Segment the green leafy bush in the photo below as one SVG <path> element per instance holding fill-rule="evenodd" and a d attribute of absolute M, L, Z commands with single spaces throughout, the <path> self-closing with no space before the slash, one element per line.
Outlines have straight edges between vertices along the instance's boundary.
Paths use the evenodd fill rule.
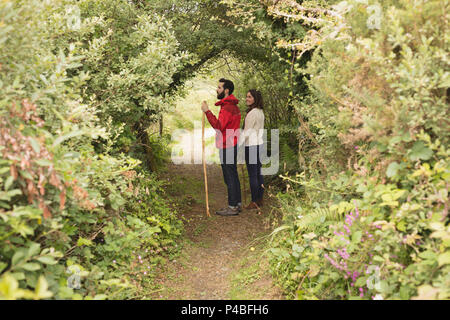
<path fill-rule="evenodd" d="M 296 201 L 282 204 L 282 211 L 286 217 L 287 229 L 283 229 L 274 237 L 272 270 L 288 293 L 298 298 L 341 299 L 355 298 L 376 299 L 448 299 L 450 295 L 448 201 L 449 161 L 448 99 L 447 92 L 449 78 L 447 53 L 448 39 L 442 36 L 446 32 L 445 16 L 448 5 L 440 1 L 418 1 L 412 6 L 409 1 L 387 1 L 380 5 L 382 16 L 380 28 L 368 28 L 369 11 L 367 6 L 357 1 L 346 1 L 334 7 L 315 7 L 322 13 L 317 31 L 309 32 L 299 45 L 315 50 L 311 61 L 306 68 L 297 68 L 296 72 L 309 76 L 308 84 L 311 95 L 305 99 L 295 101 L 297 112 L 309 120 L 300 129 L 312 134 L 305 137 L 318 143 L 303 143 L 300 152 L 304 162 L 303 173 L 285 179 L 300 193 Z M 343 215 L 355 210 L 353 200 L 362 214 L 347 232 Z M 317 208 L 329 208 L 331 215 L 317 213 Z M 342 256 L 343 245 L 348 245 L 346 260 Z M 293 13 L 301 16 L 306 10 L 295 9 Z M 348 267 L 341 271 L 340 262 L 347 263 Z M 365 274 L 369 265 L 374 266 L 370 274 Z M 339 240 L 342 236 L 333 233 L 344 232 L 345 240 Z M 375 242 L 367 238 L 370 233 Z M 326 14 L 329 9 L 335 14 Z"/>
<path fill-rule="evenodd" d="M 2 21 L 0 27 L 0 125 L 0 298 L 5 299 L 112 299 L 142 296 L 142 286 L 152 286 L 150 274 L 162 255 L 173 250 L 174 239 L 180 234 L 182 228 L 175 211 L 165 198 L 163 187 L 155 174 L 150 174 L 141 167 L 141 161 L 121 153 L 116 144 L 128 119 L 117 112 L 118 105 L 134 99 L 139 102 L 134 106 L 161 112 L 157 104 L 182 58 L 172 53 L 170 27 L 164 19 L 139 10 L 127 1 L 115 1 L 111 8 L 102 7 L 102 1 L 1 1 L 0 6 Z M 122 45 L 122 51 L 108 43 L 110 37 Z M 112 22 L 113 12 L 120 12 L 122 18 Z M 167 54 L 174 58 L 163 65 L 155 60 L 167 61 Z M 135 80 L 136 92 L 130 89 Z M 118 68 L 126 71 L 121 77 Z M 121 31 L 116 28 L 123 23 Z"/>

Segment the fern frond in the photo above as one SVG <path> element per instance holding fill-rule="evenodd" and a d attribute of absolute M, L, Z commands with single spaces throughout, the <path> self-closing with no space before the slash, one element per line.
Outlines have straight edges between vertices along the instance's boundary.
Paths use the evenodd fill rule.
<path fill-rule="evenodd" d="M 301 232 L 305 232 L 312 231 L 324 223 L 328 221 L 340 221 L 343 219 L 343 215 L 339 214 L 336 210 L 331 210 L 328 208 L 313 208 L 312 211 L 296 221 L 296 225 Z"/>

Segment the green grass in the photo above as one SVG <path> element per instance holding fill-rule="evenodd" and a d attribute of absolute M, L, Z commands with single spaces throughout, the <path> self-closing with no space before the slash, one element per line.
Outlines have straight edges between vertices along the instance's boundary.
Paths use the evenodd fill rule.
<path fill-rule="evenodd" d="M 196 236 L 198 236 L 205 231 L 207 227 L 207 223 L 205 222 L 198 224 L 195 229 L 193 233 Z"/>
<path fill-rule="evenodd" d="M 194 177 L 187 177 L 183 176 L 175 183 L 170 184 L 169 189 L 169 193 L 179 195 L 181 198 L 179 202 L 184 205 L 191 205 L 195 203 L 199 203 L 204 204 L 205 200 L 203 195 L 204 191 L 203 180 L 198 180 Z"/>
<path fill-rule="evenodd" d="M 229 294 L 231 300 L 248 300 L 261 299 L 269 288 L 255 288 L 255 283 L 268 273 L 268 264 L 262 263 L 262 259 L 265 259 L 264 253 L 265 247 L 265 242 L 260 241 L 249 245 L 242 250 L 246 251 L 243 257 L 235 263 L 234 267 L 235 271 L 230 275 L 231 286 Z"/>

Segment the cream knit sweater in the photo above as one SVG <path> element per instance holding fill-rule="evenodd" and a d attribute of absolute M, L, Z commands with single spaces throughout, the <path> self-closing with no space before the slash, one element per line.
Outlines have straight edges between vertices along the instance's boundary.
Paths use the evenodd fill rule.
<path fill-rule="evenodd" d="M 247 146 L 259 145 L 263 144 L 263 139 L 264 119 L 265 119 L 264 115 L 263 110 L 257 108 L 253 108 L 247 115 L 245 119 L 245 123 L 243 132 L 240 136 L 240 140 L 239 145 L 244 144 Z"/>

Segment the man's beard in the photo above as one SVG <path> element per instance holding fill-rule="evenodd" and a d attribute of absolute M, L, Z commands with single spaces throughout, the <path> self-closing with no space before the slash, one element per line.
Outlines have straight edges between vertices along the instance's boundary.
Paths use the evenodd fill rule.
<path fill-rule="evenodd" d="M 224 97 L 225 99 L 225 93 L 223 92 L 219 94 L 217 94 L 217 99 L 222 100 Z"/>

